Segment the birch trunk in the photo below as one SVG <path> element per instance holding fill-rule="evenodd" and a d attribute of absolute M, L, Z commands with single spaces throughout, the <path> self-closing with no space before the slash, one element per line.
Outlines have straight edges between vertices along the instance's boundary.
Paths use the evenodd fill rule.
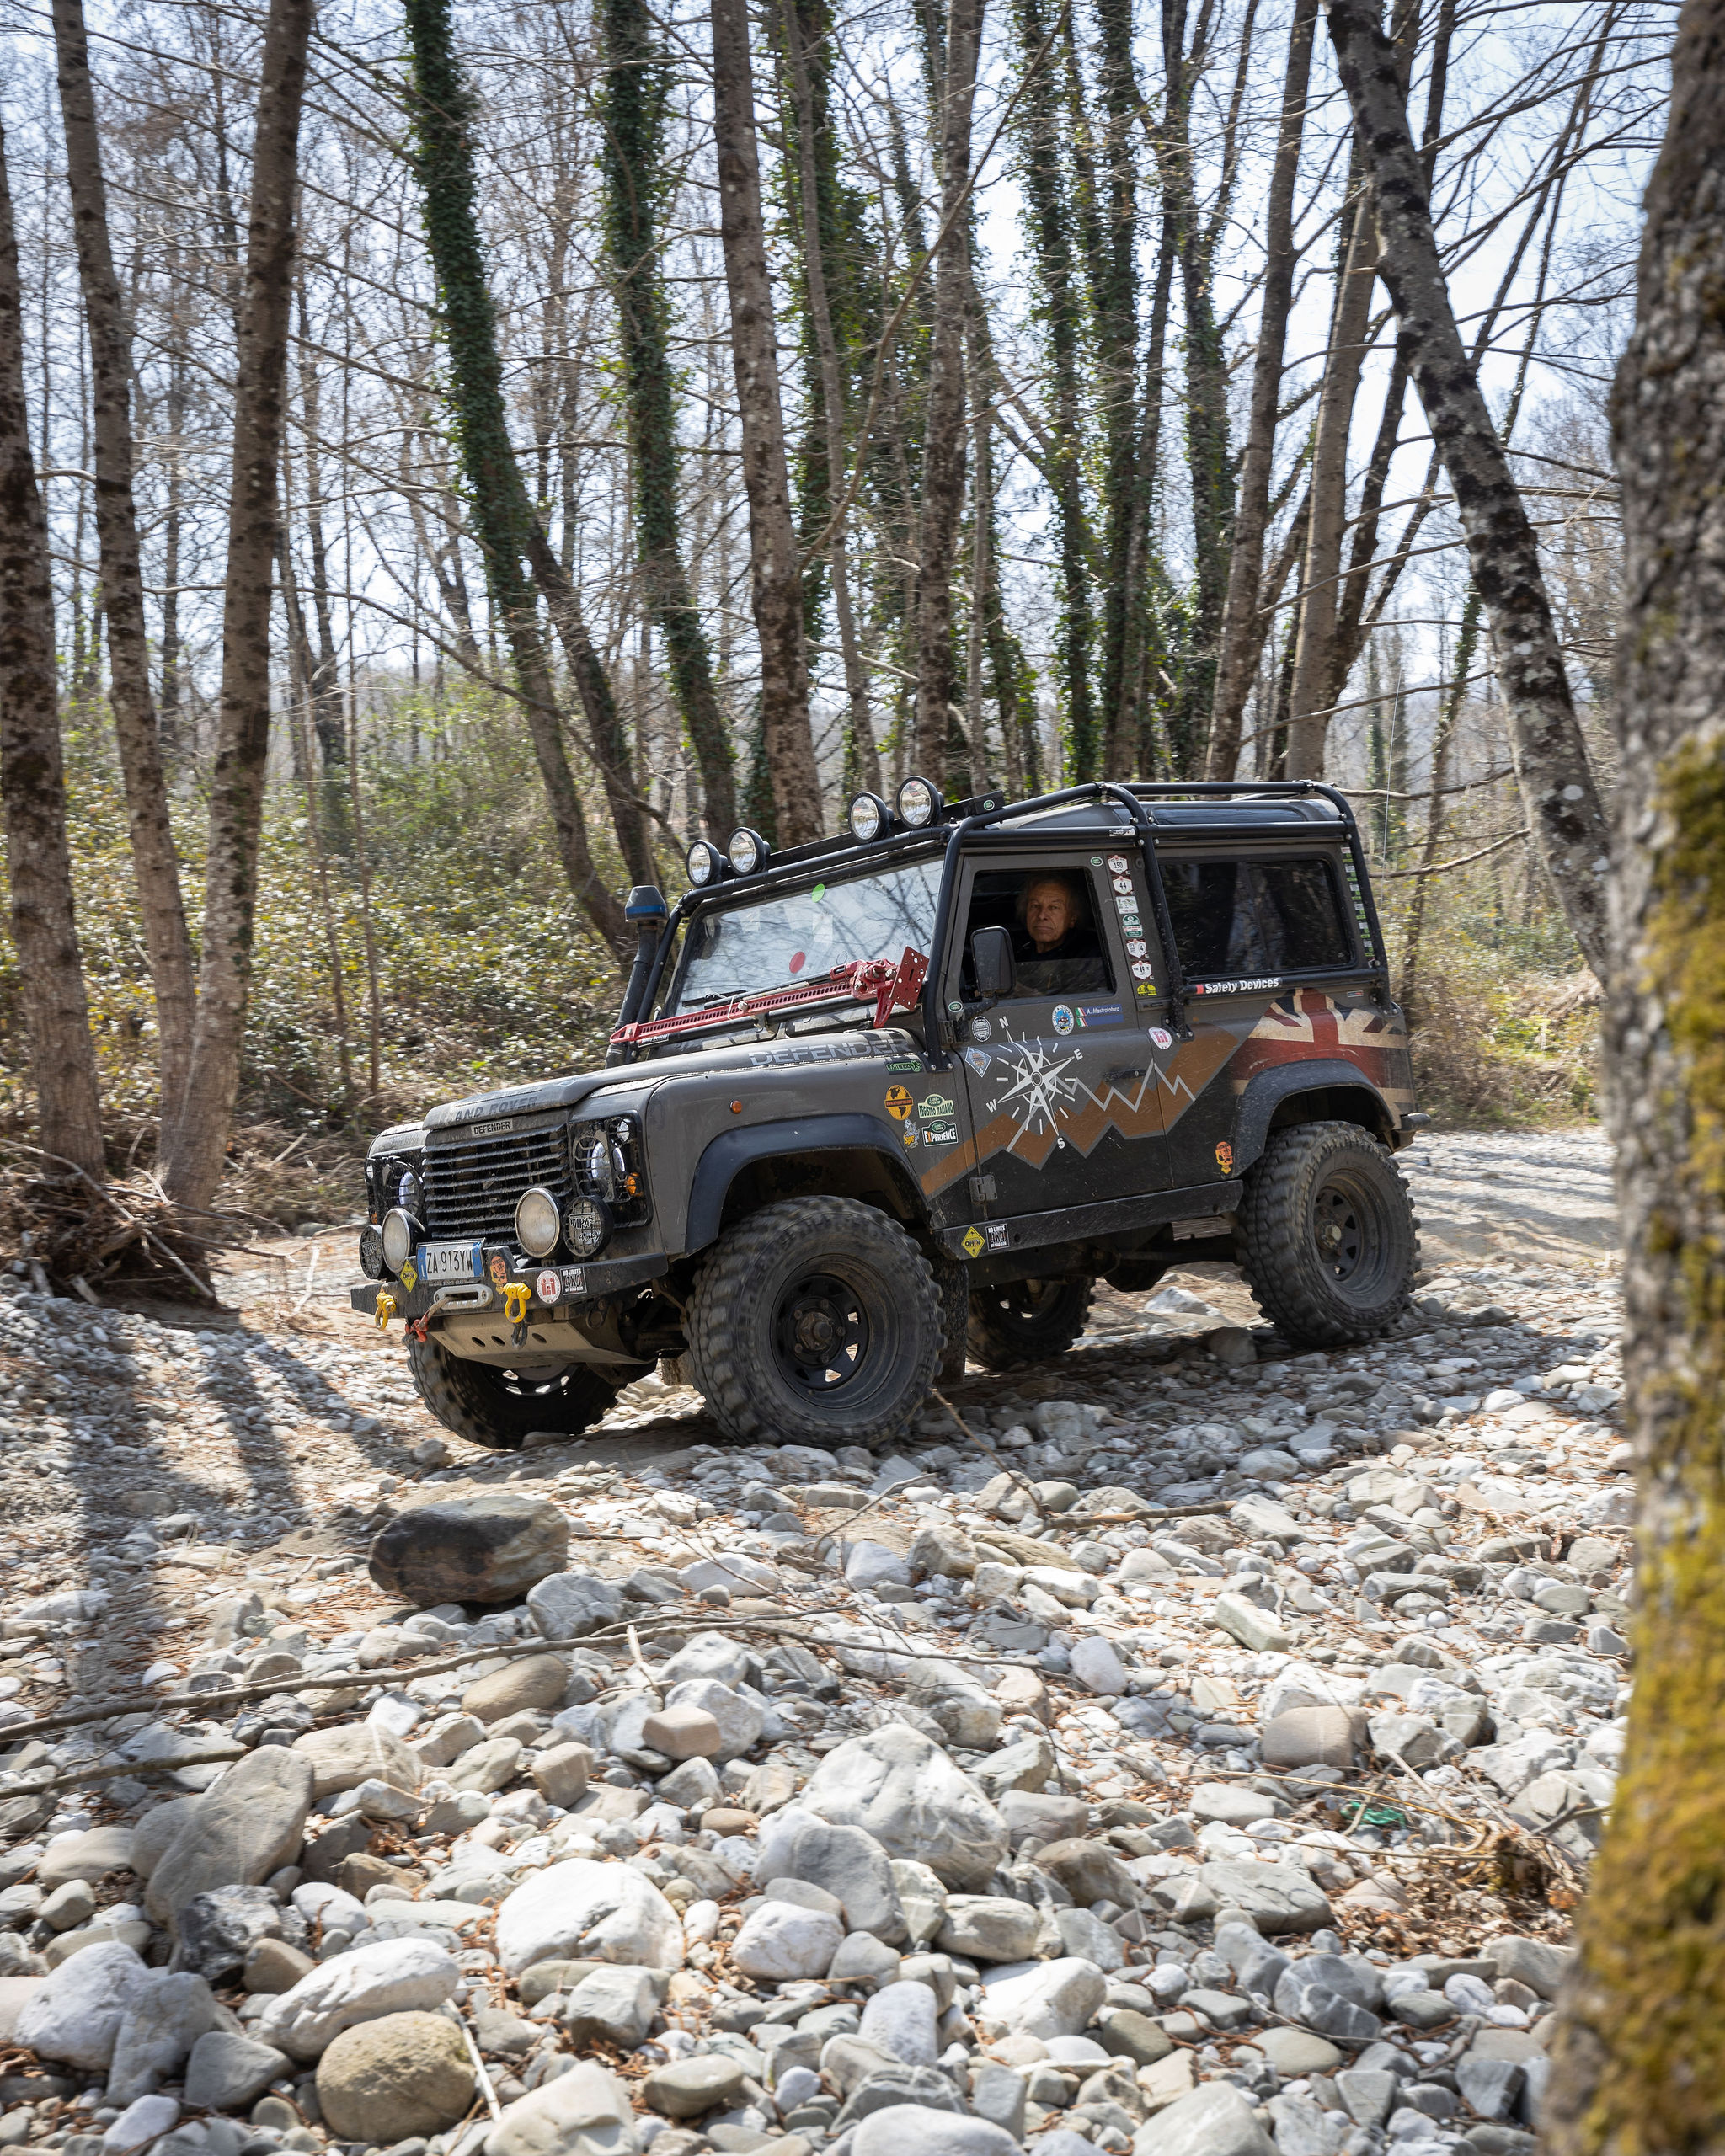
<path fill-rule="evenodd" d="M 114 259 L 82 0 L 53 0 L 52 18 L 74 232 L 90 350 L 95 475 L 94 498 L 104 609 L 108 626 L 110 703 L 126 796 L 129 838 L 157 1015 L 161 1118 L 164 1125 L 178 1113 L 190 1065 L 195 1011 L 193 960 L 170 820 L 168 793 L 152 693 L 135 503 L 130 338 Z"/>
<path fill-rule="evenodd" d="M 243 323 L 237 358 L 216 758 L 211 778 L 206 899 L 195 1031 L 188 1083 L 178 1118 L 164 1129 L 162 1180 L 170 1198 L 194 1209 L 208 1205 L 219 1179 L 235 1111 L 252 964 L 259 844 L 270 719 L 270 623 L 280 526 L 278 474 L 286 403 L 286 369 L 300 124 L 313 0 L 271 0 L 264 37 L 244 273 Z"/>
<path fill-rule="evenodd" d="M 1411 137 L 1395 49 L 1381 31 L 1372 0 L 1325 0 L 1328 27 L 1353 115 L 1362 164 L 1375 192 L 1381 252 L 1377 272 L 1390 291 L 1398 324 L 1397 349 L 1407 365 L 1449 477 L 1467 542 L 1471 570 L 1496 648 L 1514 762 L 1540 855 L 1583 953 L 1602 979 L 1609 969 L 1605 894 L 1610 833 L 1575 712 L 1531 525 L 1456 325 L 1433 231 L 1423 162 Z"/>
<path fill-rule="evenodd" d="M 1581 1963 L 1555 2031 L 1543 2142 L 1554 2156 L 1687 2156 L 1719 2148 L 1725 2073 L 1725 1901 L 1719 1893 L 1721 1841 L 1725 1836 L 1725 1722 L 1718 1711 L 1725 1636 L 1725 1040 L 1720 1005 L 1725 908 L 1725 327 L 1717 299 L 1725 275 L 1725 3 L 1687 0 L 1677 32 L 1669 131 L 1645 198 L 1637 325 L 1616 376 L 1611 414 L 1626 548 L 1615 717 L 1621 753 L 1622 841 L 1610 890 L 1616 970 L 1609 1002 L 1607 1055 L 1626 1252 L 1625 1378 L 1642 1494 L 1635 1684 L 1623 1770 L 1581 1924 Z"/>
<path fill-rule="evenodd" d="M 940 134 L 943 233 L 937 258 L 933 324 L 925 407 L 921 508 L 916 602 L 917 675 L 913 767 L 938 785 L 943 782 L 952 712 L 958 688 L 953 638 L 952 590 L 965 479 L 965 323 L 969 283 L 968 221 L 959 205 L 969 183 L 973 109 L 985 0 L 949 0 L 942 88 Z"/>
<path fill-rule="evenodd" d="M 29 441 L 19 260 L 3 131 L 0 131 L 0 777 L 8 865 L 10 928 L 15 948 L 41 1145 L 100 1182 L 106 1179 L 98 1081 L 74 910 L 57 699 L 55 632 L 47 527 Z"/>
<path fill-rule="evenodd" d="M 1277 146 L 1266 209 L 1266 264 L 1246 440 L 1242 462 L 1226 597 L 1224 607 L 1206 771 L 1210 779 L 1231 779 L 1236 771 L 1242 715 L 1256 672 L 1263 637 L 1251 634 L 1259 603 L 1279 407 L 1295 271 L 1294 200 L 1303 136 L 1317 0 L 1297 0 L 1290 35 Z"/>
<path fill-rule="evenodd" d="M 780 845 L 799 845 L 820 835 L 823 819 L 809 712 L 810 686 L 804 632 L 802 577 L 791 501 L 772 300 L 766 258 L 747 0 L 712 0 L 714 111 L 722 245 L 729 296 L 730 340 L 740 420 L 742 476 L 749 509 L 753 611 L 761 656 L 761 724 Z"/>

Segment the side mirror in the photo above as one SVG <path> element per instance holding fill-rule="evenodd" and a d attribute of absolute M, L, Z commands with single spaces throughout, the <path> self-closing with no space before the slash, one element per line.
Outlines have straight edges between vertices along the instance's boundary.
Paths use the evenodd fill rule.
<path fill-rule="evenodd" d="M 1017 980 L 1011 936 L 1004 927 L 986 926 L 973 931 L 970 942 L 970 958 L 976 993 L 980 1001 L 991 1002 L 1012 995 Z"/>

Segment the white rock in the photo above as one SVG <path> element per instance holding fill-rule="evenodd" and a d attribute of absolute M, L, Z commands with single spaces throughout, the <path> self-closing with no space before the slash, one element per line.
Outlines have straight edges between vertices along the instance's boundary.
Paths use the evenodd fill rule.
<path fill-rule="evenodd" d="M 663 1664 L 663 1681 L 669 1686 L 702 1678 L 734 1687 L 748 1678 L 755 1659 L 738 1641 L 711 1630 L 697 1633 Z"/>
<path fill-rule="evenodd" d="M 1081 1638 L 1071 1652 L 1071 1674 L 1091 1693 L 1105 1696 L 1118 1696 L 1126 1690 L 1128 1673 L 1114 1646 L 1103 1637 L 1092 1634 Z"/>
<path fill-rule="evenodd" d="M 117 2034 L 107 2088 L 108 2101 L 123 2105 L 153 2091 L 185 2060 L 196 2040 L 216 2025 L 216 2008 L 209 1985 L 200 1975 L 152 1969 L 132 1992 Z"/>
<path fill-rule="evenodd" d="M 175 2097 L 158 2094 L 146 2094 L 129 2104 L 106 2129 L 103 2143 L 104 2156 L 109 2156 L 109 2153 L 138 2151 L 174 2127 L 180 2116 L 180 2104 Z"/>
<path fill-rule="evenodd" d="M 718 1724 L 722 1741 L 720 1749 L 712 1756 L 722 1764 L 745 1753 L 761 1737 L 765 1719 L 758 1708 L 740 1691 L 712 1679 L 694 1678 L 676 1684 L 667 1696 L 667 1706 L 692 1706 L 710 1714 Z"/>
<path fill-rule="evenodd" d="M 843 1925 L 836 1915 L 786 1902 L 770 1901 L 746 1918 L 732 1945 L 730 1961 L 743 1975 L 772 1983 L 825 1977 L 844 1937 Z"/>
<path fill-rule="evenodd" d="M 314 1967 L 287 1992 L 273 1999 L 253 2029 L 257 2038 L 302 2060 L 317 2059 L 344 2029 L 396 2012 L 435 2009 L 453 1995 L 461 1977 L 457 1964 L 446 1951 L 430 1939 L 412 1936 L 378 1941 L 355 1948 Z"/>
<path fill-rule="evenodd" d="M 774 1568 L 738 1552 L 718 1558 L 702 1558 L 681 1567 L 678 1576 L 688 1591 L 697 1594 L 712 1587 L 724 1587 L 734 1593 L 746 1593 L 756 1588 L 777 1592 L 782 1584 Z"/>
<path fill-rule="evenodd" d="M 1080 2034 L 1105 2000 L 1106 1987 L 1103 1972 L 1091 1961 L 1071 1956 L 1032 1965 L 1007 1965 L 983 1980 L 987 2015 L 1006 2023 L 1011 2031 L 1044 2039 Z"/>
<path fill-rule="evenodd" d="M 907 2064 L 934 2065 L 939 2057 L 940 2047 L 937 2031 L 937 1998 L 932 1988 L 917 1981 L 902 1981 L 886 1984 L 869 1999 L 864 2006 L 858 2033 L 862 2039 Z"/>
<path fill-rule="evenodd" d="M 506 2108 L 482 2144 L 484 2156 L 636 2156 L 642 2144 L 628 2092 L 618 2079 L 595 2061 L 580 2061 L 569 2071 L 541 2085 Z"/>
<path fill-rule="evenodd" d="M 862 1826 L 893 1856 L 927 1864 L 949 1888 L 980 1890 L 1007 1853 L 1007 1829 L 996 1809 L 938 1746 L 905 1723 L 889 1723 L 839 1746 L 823 1759 L 802 1795 L 803 1807 L 835 1823 Z"/>
<path fill-rule="evenodd" d="M 911 1566 L 903 1555 L 888 1545 L 863 1538 L 848 1545 L 843 1573 L 847 1584 L 864 1590 L 887 1584 L 910 1586 L 911 1580 Z"/>
<path fill-rule="evenodd" d="M 17 2042 L 41 2056 L 92 2072 L 109 2069 L 126 2011 L 150 1974 L 136 1951 L 121 1941 L 106 1941 L 84 1948 L 59 1964 L 27 2002 L 17 2021 Z"/>
<path fill-rule="evenodd" d="M 553 1574 L 537 1582 L 526 1594 L 527 1607 L 537 1630 L 547 1639 L 563 1640 L 578 1638 L 617 1621 L 622 1613 L 622 1588 L 589 1572 L 571 1571 Z"/>
<path fill-rule="evenodd" d="M 1275 2147 L 1258 2121 L 1252 2105 L 1236 2087 L 1224 2082 L 1210 2082 L 1162 2110 L 1145 2135 L 1146 2146 L 1153 2145 L 1158 2156 L 1275 2156 Z"/>
<path fill-rule="evenodd" d="M 682 1967 L 685 1948 L 681 1927 L 674 1908 L 652 1882 L 628 1866 L 576 1857 L 553 1865 L 518 1886 L 500 1906 L 496 1924 L 496 1951 L 505 1969 L 513 1975 L 542 1960 L 582 1957 L 670 1971 Z"/>

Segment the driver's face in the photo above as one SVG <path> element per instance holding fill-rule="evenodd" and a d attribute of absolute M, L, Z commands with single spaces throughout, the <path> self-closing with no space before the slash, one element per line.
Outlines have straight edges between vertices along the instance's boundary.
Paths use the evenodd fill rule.
<path fill-rule="evenodd" d="M 1033 884 L 1027 899 L 1025 919 L 1031 938 L 1039 951 L 1055 946 L 1076 924 L 1079 915 L 1071 895 L 1064 885 L 1049 880 Z"/>

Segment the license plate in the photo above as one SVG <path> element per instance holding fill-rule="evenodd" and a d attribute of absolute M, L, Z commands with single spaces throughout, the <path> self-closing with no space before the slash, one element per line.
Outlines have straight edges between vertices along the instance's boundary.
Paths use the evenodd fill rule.
<path fill-rule="evenodd" d="M 428 1282 L 472 1281 L 480 1278 L 480 1244 L 476 1243 L 451 1243 L 421 1246 L 418 1253 L 420 1278 Z"/>

